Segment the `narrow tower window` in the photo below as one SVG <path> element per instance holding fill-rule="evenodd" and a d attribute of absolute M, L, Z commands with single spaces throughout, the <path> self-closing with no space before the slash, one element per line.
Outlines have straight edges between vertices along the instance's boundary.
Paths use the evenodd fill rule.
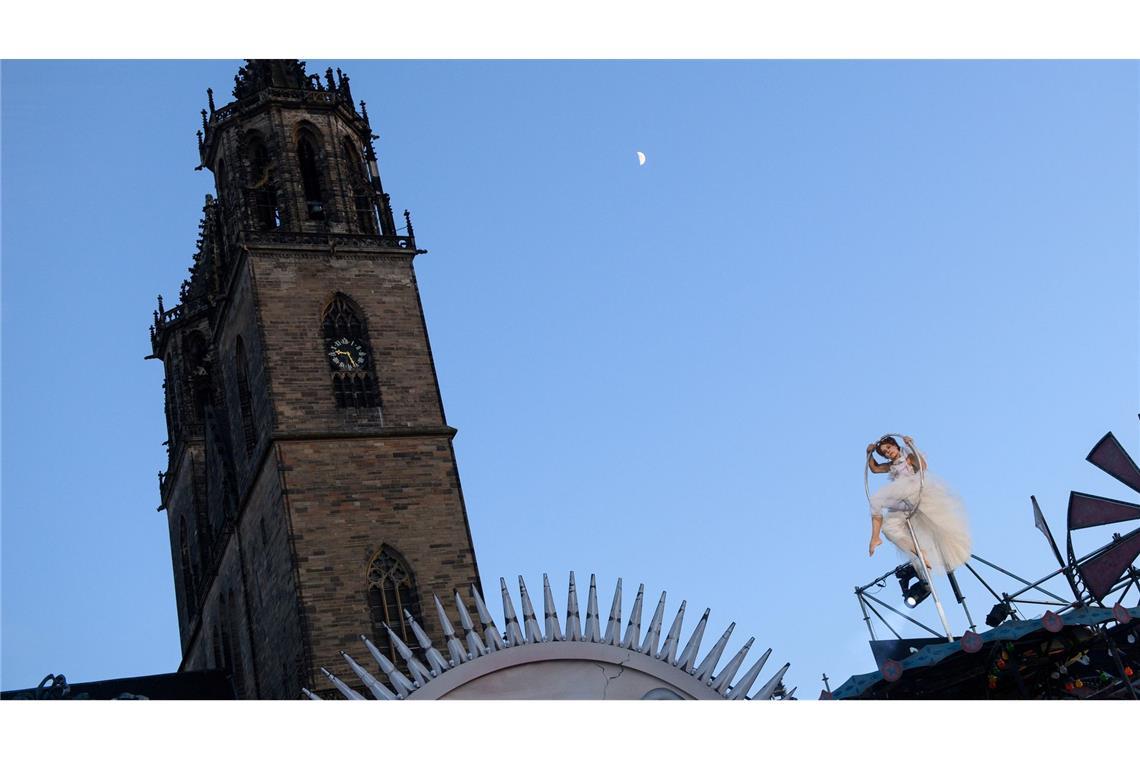
<path fill-rule="evenodd" d="M 246 453 L 252 452 L 256 443 L 256 431 L 254 427 L 252 416 L 252 402 L 248 379 L 248 367 L 242 338 L 238 336 L 236 341 L 235 358 L 239 402 Z"/>
<path fill-rule="evenodd" d="M 183 516 L 179 521 L 179 545 L 184 597 L 186 606 L 187 618 L 193 617 L 196 612 L 196 586 L 191 558 L 186 521 Z"/>
<path fill-rule="evenodd" d="M 322 327 L 326 353 L 332 373 L 333 387 L 337 406 L 341 408 L 367 408 L 380 406 L 380 399 L 373 371 L 372 353 L 365 323 L 358 309 L 347 296 L 338 293 L 325 310 Z"/>
<path fill-rule="evenodd" d="M 301 172 L 303 189 L 308 218 L 315 220 L 325 220 L 324 200 L 321 192 L 320 173 L 317 159 L 318 153 L 308 135 L 303 134 L 298 138 L 297 154 Z"/>
<path fill-rule="evenodd" d="M 419 621 L 422 617 L 419 597 L 413 575 L 407 563 L 391 547 L 382 546 L 369 563 L 367 576 L 368 586 L 367 596 L 373 628 L 373 641 L 395 663 L 400 664 L 405 661 L 397 651 L 394 643 L 390 640 L 384 627 L 386 625 L 418 656 L 422 651 L 404 615 L 404 609 Z"/>
<path fill-rule="evenodd" d="M 344 160 L 347 165 L 357 222 L 361 232 L 369 234 L 375 234 L 376 228 L 376 215 L 369 183 L 364 166 L 357 151 L 348 137 L 343 140 L 343 148 Z"/>
<path fill-rule="evenodd" d="M 250 142 L 248 152 L 250 171 L 250 198 L 254 220 L 258 229 L 271 230 L 280 226 L 280 215 L 270 159 L 265 145 L 259 137 L 253 137 Z"/>

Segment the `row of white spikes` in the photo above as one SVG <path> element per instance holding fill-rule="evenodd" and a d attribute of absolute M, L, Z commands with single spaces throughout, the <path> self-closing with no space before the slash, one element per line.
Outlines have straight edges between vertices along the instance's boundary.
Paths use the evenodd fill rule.
<path fill-rule="evenodd" d="M 385 625 L 388 635 L 408 667 L 409 679 L 365 636 L 360 637 L 393 688 L 389 689 L 344 651 L 340 654 L 376 699 L 402 699 L 443 672 L 500 649 L 556 641 L 576 641 L 606 644 L 651 656 L 684 671 L 728 699 L 744 699 L 772 651 L 769 647 L 735 685 L 731 683 L 755 641 L 752 637 L 717 675 L 712 675 L 734 629 L 733 622 L 698 665 L 697 656 L 710 612 L 707 607 L 679 656 L 677 652 L 686 604 L 683 600 L 663 643 L 659 648 L 666 595 L 663 591 L 645 636 L 640 642 L 644 584 L 640 585 L 625 632 L 621 636 L 622 581 L 619 577 L 604 634 L 600 629 L 595 575 L 591 574 L 585 628 L 581 627 L 574 571 L 570 573 L 566 628 L 560 627 L 547 574 L 544 578 L 545 631 L 541 631 L 523 578 L 519 576 L 523 618 L 521 627 L 504 578 L 499 578 L 507 633 L 504 640 L 474 584 L 471 591 L 483 629 L 483 640 L 475 632 L 468 609 L 457 591 L 454 598 L 466 647 L 460 641 L 437 595 L 433 599 L 450 658 L 445 658 L 409 612 L 402 610 L 427 662 L 418 659 L 394 631 Z M 771 699 L 790 664 L 786 664 L 750 699 Z M 323 667 L 323 673 L 347 699 L 366 699 Z M 305 688 L 302 693 L 311 699 L 320 698 Z"/>

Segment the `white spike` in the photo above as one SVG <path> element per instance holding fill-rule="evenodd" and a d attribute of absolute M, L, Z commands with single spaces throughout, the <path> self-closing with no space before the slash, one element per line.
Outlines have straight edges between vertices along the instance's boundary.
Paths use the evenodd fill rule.
<path fill-rule="evenodd" d="M 716 678 L 715 678 L 709 686 L 723 696 L 731 685 L 731 681 L 741 665 L 754 641 L 754 637 L 751 637 L 744 646 L 729 662 Z"/>
<path fill-rule="evenodd" d="M 505 644 L 501 637 L 493 619 L 487 609 L 485 604 L 476 587 L 472 584 L 471 589 L 481 623 L 484 629 L 484 635 L 488 652 L 493 652 L 505 648 Z"/>
<path fill-rule="evenodd" d="M 383 655 L 367 637 L 360 635 L 367 649 L 380 666 L 400 697 L 405 697 L 418 686 L 412 682 L 402 673 L 396 667 L 387 657 Z"/>
<path fill-rule="evenodd" d="M 576 589 L 575 576 L 574 571 L 570 571 L 570 577 L 568 595 L 567 620 L 565 635 L 565 639 L 569 641 L 579 641 L 583 640 L 581 632 L 581 624 Z"/>
<path fill-rule="evenodd" d="M 673 666 L 677 665 L 677 650 L 681 628 L 686 607 L 687 601 L 683 600 L 667 635 L 666 641 L 661 650 L 655 657 Z"/>
<path fill-rule="evenodd" d="M 525 644 L 525 640 L 522 633 L 504 578 L 500 578 L 502 600 L 505 622 L 506 640 L 508 646 L 513 646 Z"/>
<path fill-rule="evenodd" d="M 559 626 L 557 612 L 555 607 L 549 582 L 548 576 L 545 572 L 543 575 L 544 589 L 544 607 L 545 641 L 562 641 L 564 639 Z"/>
<path fill-rule="evenodd" d="M 596 588 L 596 576 L 591 574 L 590 585 L 588 597 L 587 613 L 584 636 L 584 640 L 593 643 L 599 643 L 601 639 L 599 627 L 599 617 Z"/>
<path fill-rule="evenodd" d="M 638 651 L 652 656 L 656 654 L 663 620 L 664 609 L 666 598 L 666 593 L 662 591 L 659 601 L 654 613 L 645 639 L 642 645 Z"/>
<path fill-rule="evenodd" d="M 396 689 L 396 693 L 403 697 L 415 691 L 416 685 L 411 681 L 393 665 L 391 660 L 384 656 L 366 636 L 360 636 L 369 652 L 388 678 L 390 684 Z"/>
<path fill-rule="evenodd" d="M 640 630 L 644 591 L 644 584 L 640 584 L 638 589 L 630 616 L 625 635 L 621 643 L 622 648 L 637 650 L 640 637 Z"/>
<path fill-rule="evenodd" d="M 366 686 L 376 699 L 381 700 L 397 700 L 396 694 L 389 690 L 367 671 L 355 661 L 352 657 L 342 650 L 340 654 L 357 676 Z"/>
<path fill-rule="evenodd" d="M 518 576 L 520 591 L 520 595 L 523 612 L 523 625 L 525 633 L 525 643 L 543 643 L 543 637 L 537 623 L 536 615 L 522 576 Z"/>
<path fill-rule="evenodd" d="M 310 700 L 323 701 L 321 697 L 314 693 L 310 691 L 306 688 L 302 687 L 302 694 Z"/>
<path fill-rule="evenodd" d="M 434 602 L 439 620 L 446 639 L 446 644 L 451 660 L 449 663 L 452 666 L 458 666 L 469 659 L 461 644 L 456 637 L 454 629 L 446 613 L 440 600 L 437 595 L 433 595 Z"/>
<path fill-rule="evenodd" d="M 707 608 L 693 632 L 688 643 L 685 647 L 680 656 L 677 663 L 677 667 L 688 673 L 692 673 L 697 654 L 711 609 Z"/>
<path fill-rule="evenodd" d="M 433 677 L 437 676 L 449 668 L 448 663 L 434 647 L 432 640 L 428 637 L 419 624 L 405 608 L 403 611 L 407 622 L 424 654 Z"/>
<path fill-rule="evenodd" d="M 458 591 L 455 591 L 455 604 L 458 611 L 468 649 L 468 660 L 473 659 L 487 653 L 487 649 L 474 631 L 473 622 L 470 617 L 469 613 Z"/>
<path fill-rule="evenodd" d="M 790 667 L 790 663 L 787 663 L 754 695 L 750 698 L 753 700 L 766 700 L 771 699 L 783 676 Z"/>
<path fill-rule="evenodd" d="M 414 655 L 398 635 L 386 624 L 384 624 L 385 629 L 388 633 L 390 639 L 395 646 L 400 656 L 404 659 L 415 682 L 421 685 L 426 683 L 432 679 L 433 675 Z"/>
<path fill-rule="evenodd" d="M 727 629 L 694 672 L 694 676 L 704 684 L 710 679 L 718 661 L 722 655 L 733 630 L 735 626 L 734 621 Z"/>
<path fill-rule="evenodd" d="M 605 635 L 602 642 L 613 645 L 619 645 L 621 619 L 622 597 L 622 580 L 619 576 L 617 582 L 613 599 L 607 623 Z"/>
<path fill-rule="evenodd" d="M 757 662 L 753 664 L 746 674 L 738 683 L 731 687 L 729 692 L 728 699 L 735 700 L 741 700 L 745 698 L 748 691 L 752 686 L 772 651 L 769 647 L 761 656 Z"/>
<path fill-rule="evenodd" d="M 350 700 L 366 700 L 363 696 L 354 690 L 330 672 L 324 668 L 321 668 L 321 672 L 330 680 L 340 693 Z"/>

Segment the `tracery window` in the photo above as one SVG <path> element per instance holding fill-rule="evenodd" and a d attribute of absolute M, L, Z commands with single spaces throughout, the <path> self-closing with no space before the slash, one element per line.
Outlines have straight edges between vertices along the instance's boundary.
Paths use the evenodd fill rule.
<path fill-rule="evenodd" d="M 417 657 L 423 652 L 403 614 L 404 609 L 418 620 L 422 619 L 420 600 L 416 587 L 414 576 L 408 564 L 395 550 L 388 546 L 383 546 L 370 561 L 367 574 L 368 590 L 368 602 L 373 629 L 373 643 L 398 666 L 404 663 L 384 628 L 384 624 L 391 628 Z"/>
<path fill-rule="evenodd" d="M 252 452 L 255 446 L 257 438 L 252 416 L 252 402 L 248 378 L 248 366 L 242 338 L 238 336 L 236 341 L 235 358 L 239 403 L 246 454 Z"/>
<path fill-rule="evenodd" d="M 322 326 L 324 344 L 332 375 L 336 405 L 341 408 L 367 408 L 380 406 L 380 398 L 373 370 L 372 353 L 366 325 L 358 307 L 347 296 L 338 293 L 324 311 Z"/>

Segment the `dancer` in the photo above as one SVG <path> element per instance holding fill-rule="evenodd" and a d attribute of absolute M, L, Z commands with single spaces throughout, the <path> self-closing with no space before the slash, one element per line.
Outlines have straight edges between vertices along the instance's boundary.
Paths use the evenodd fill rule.
<path fill-rule="evenodd" d="M 908 516 L 921 549 L 921 560 L 927 569 L 944 572 L 952 571 L 969 559 L 971 548 L 969 535 L 962 504 L 944 483 L 928 472 L 926 460 L 915 448 L 912 437 L 901 436 L 909 451 L 905 453 L 893 436 L 886 436 L 867 446 L 867 466 L 873 473 L 888 473 L 891 481 L 870 495 L 872 531 L 869 550 L 871 556 L 882 542 L 880 533 L 911 558 L 917 570 L 921 570 L 919 556 L 907 525 Z M 881 463 L 873 457 L 876 452 L 888 461 Z"/>

